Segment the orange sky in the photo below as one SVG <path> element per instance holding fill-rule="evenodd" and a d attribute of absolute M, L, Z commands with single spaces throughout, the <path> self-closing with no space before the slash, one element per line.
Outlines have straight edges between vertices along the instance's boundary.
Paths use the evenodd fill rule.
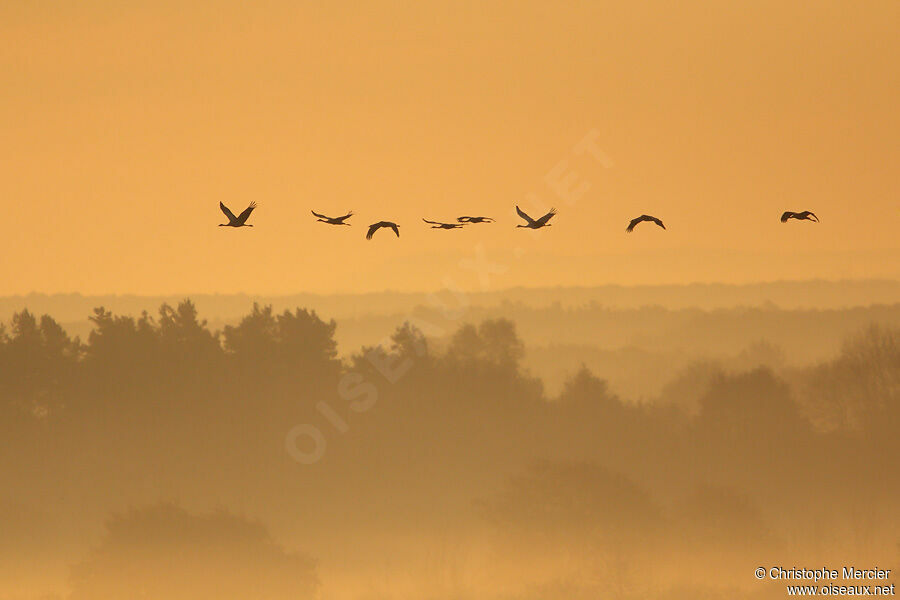
<path fill-rule="evenodd" d="M 473 289 L 528 285 L 627 284 L 858 277 L 900 277 L 898 223 L 898 78 L 900 7 L 898 2 L 389 2 L 372 3 L 35 1 L 9 0 L 0 4 L 0 121 L 0 192 L 7 219 L 0 245 L 4 257 L 0 293 L 50 292 L 119 293 L 236 292 L 266 293 L 433 289 L 447 284 Z M 536 234 L 515 227 L 514 204 L 559 208 L 552 227 Z M 431 231 L 419 219 L 450 220 L 460 214 L 487 214 L 499 223 L 457 231 Z M 546 181 L 555 168 L 591 185 L 574 203 L 558 197 Z M 219 199 L 238 211 L 254 199 L 253 229 L 220 228 Z M 334 228 L 314 222 L 310 208 L 331 214 L 354 209 L 353 228 Z M 630 236 L 623 231 L 628 219 L 646 211 L 664 219 L 668 232 L 645 225 Z M 364 240 L 365 225 L 385 218 L 401 223 L 401 239 L 381 231 L 371 243 Z M 777 222 L 783 209 L 808 209 L 820 215 L 821 224 Z M 592 132 L 610 165 L 574 148 Z M 482 278 L 468 267 L 479 251 L 498 273 Z"/>

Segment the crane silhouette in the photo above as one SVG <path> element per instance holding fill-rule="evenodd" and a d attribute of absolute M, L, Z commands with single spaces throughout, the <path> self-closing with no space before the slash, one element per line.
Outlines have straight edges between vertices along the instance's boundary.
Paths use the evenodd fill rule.
<path fill-rule="evenodd" d="M 224 224 L 219 224 L 219 226 L 240 227 L 246 226 L 251 227 L 254 225 L 246 224 L 246 222 L 252 212 L 257 206 L 255 202 L 251 202 L 250 204 L 239 216 L 235 217 L 231 210 L 220 201 L 219 207 L 229 220 L 229 222 Z"/>
<path fill-rule="evenodd" d="M 353 215 L 352 210 L 345 215 L 337 217 L 329 217 L 325 215 L 312 211 L 310 212 L 317 217 L 317 221 L 326 223 L 332 225 L 345 225 L 350 226 L 350 224 L 345 222 L 347 219 Z"/>
<path fill-rule="evenodd" d="M 463 227 L 463 223 L 447 223 L 431 221 L 423 218 L 422 220 L 426 223 L 431 224 L 433 229 L 455 229 Z"/>
<path fill-rule="evenodd" d="M 787 222 L 789 219 L 804 220 L 808 220 L 818 222 L 818 219 L 815 214 L 807 210 L 808 211 L 796 212 L 786 211 L 781 215 L 780 220 L 783 223 Z"/>
<path fill-rule="evenodd" d="M 380 221 L 369 226 L 366 236 L 366 240 L 371 240 L 374 234 L 378 229 L 383 228 L 389 228 L 393 230 L 397 237 L 399 237 L 399 229 L 397 224 L 393 222 L 385 221 Z"/>
<path fill-rule="evenodd" d="M 645 214 L 631 220 L 627 228 L 626 227 L 626 232 L 632 233 L 635 227 L 635 226 L 642 222 L 647 221 L 652 222 L 656 224 L 661 228 L 666 229 L 662 221 L 654 216 L 648 215 Z"/>
<path fill-rule="evenodd" d="M 552 217 L 556 215 L 556 211 L 554 207 L 546 214 L 537 220 L 533 219 L 524 212 L 516 205 L 516 213 L 528 223 L 517 225 L 520 228 L 525 228 L 538 229 L 546 226 L 550 226 L 548 222 Z"/>
<path fill-rule="evenodd" d="M 495 222 L 493 218 L 482 216 L 461 216 L 457 218 L 457 222 L 464 223 L 490 223 Z"/>

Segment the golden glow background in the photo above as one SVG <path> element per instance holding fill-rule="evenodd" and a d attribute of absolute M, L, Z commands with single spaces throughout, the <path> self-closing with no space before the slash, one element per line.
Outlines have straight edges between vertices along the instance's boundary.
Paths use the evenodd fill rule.
<path fill-rule="evenodd" d="M 785 278 L 900 277 L 898 227 L 898 2 L 512 2 L 324 3 L 266 2 L 5 2 L 0 4 L 0 191 L 6 220 L 0 248 L 4 257 L 0 293 L 79 291 L 87 293 L 254 292 L 420 290 L 453 283 L 477 290 L 479 279 L 458 266 L 482 242 L 488 258 L 507 267 L 492 283 L 498 286 L 615 283 L 741 282 Z M 593 187 L 574 207 L 554 198 L 543 177 L 563 159 Z M 528 208 L 530 192 L 561 210 L 552 227 L 536 236 L 515 228 L 514 203 Z M 430 231 L 421 221 L 475 213 L 497 217 L 499 224 L 450 232 Z M 219 199 L 239 212 L 251 199 L 260 203 L 249 230 L 220 229 Z M 614 166 L 607 169 L 570 149 L 593 128 Z M 364 241 L 364 225 L 384 218 L 400 222 L 402 237 Z M 330 213 L 354 209 L 353 228 L 330 228 L 312 221 L 310 208 Z M 660 216 L 670 229 L 623 233 L 627 219 L 645 211 Z M 784 209 L 817 211 L 823 223 L 777 223 Z"/>

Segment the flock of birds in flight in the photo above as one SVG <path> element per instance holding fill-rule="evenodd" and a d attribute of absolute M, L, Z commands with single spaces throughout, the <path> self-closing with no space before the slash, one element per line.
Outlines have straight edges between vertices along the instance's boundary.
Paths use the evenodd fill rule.
<path fill-rule="evenodd" d="M 468 224 L 493 223 L 494 219 L 483 216 L 459 216 L 456 223 L 451 223 L 422 219 L 426 224 L 430 224 L 432 229 L 458 229 Z M 226 206 L 220 201 L 219 206 L 230 222 L 218 226 L 237 227 L 254 226 L 245 222 L 257 205 L 253 201 L 238 217 Z M 526 222 L 516 226 L 520 228 L 539 229 L 550 225 L 549 220 L 557 214 L 555 208 L 536 220 L 516 206 L 516 213 Z M 317 221 L 332 225 L 342 225 L 351 226 L 346 221 L 354 215 L 352 211 L 344 215 L 336 217 L 329 217 L 311 210 Z M 819 221 L 815 214 L 808 210 L 800 212 L 785 211 L 780 218 L 782 223 L 786 222 L 791 219 L 800 220 Z M 366 234 L 366 239 L 371 240 L 376 231 L 382 228 L 390 228 L 399 238 L 399 224 L 389 221 L 380 221 L 370 225 Z M 651 222 L 665 230 L 665 226 L 659 218 L 645 214 L 630 220 L 625 232 L 631 233 L 640 222 Z"/>

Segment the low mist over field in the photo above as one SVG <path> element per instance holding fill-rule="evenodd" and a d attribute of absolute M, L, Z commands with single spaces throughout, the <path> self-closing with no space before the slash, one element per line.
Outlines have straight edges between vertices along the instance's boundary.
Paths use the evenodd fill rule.
<path fill-rule="evenodd" d="M 98 306 L 77 340 L 50 314 L 20 310 L 7 319 L 0 345 L 0 404 L 4 444 L 0 453 L 0 599 L 201 598 L 446 599 L 697 598 L 780 598 L 785 585 L 752 577 L 758 565 L 898 565 L 900 537 L 897 427 L 900 423 L 900 303 L 837 306 L 834 297 L 850 298 L 853 285 L 783 284 L 738 307 L 708 297 L 704 307 L 642 305 L 650 290 L 634 289 L 634 300 L 608 307 L 578 291 L 547 304 L 540 289 L 443 308 L 428 305 L 430 296 L 404 298 L 334 321 L 327 312 L 247 303 L 244 314 L 220 313 L 222 327 L 212 327 L 190 299 L 123 314 Z M 355 349 L 336 340 L 367 339 Z"/>

